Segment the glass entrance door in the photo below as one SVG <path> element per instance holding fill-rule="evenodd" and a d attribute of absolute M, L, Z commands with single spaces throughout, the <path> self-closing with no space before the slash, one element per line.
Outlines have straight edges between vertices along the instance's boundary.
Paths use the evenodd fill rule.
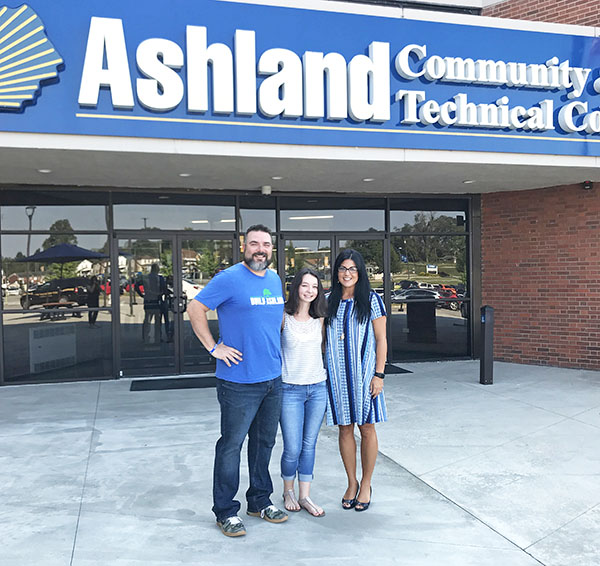
<path fill-rule="evenodd" d="M 120 285 L 120 370 L 122 376 L 167 375 L 186 373 L 201 373 L 214 372 L 215 360 L 205 351 L 193 332 L 187 313 L 187 305 L 208 282 L 220 271 L 233 264 L 234 241 L 232 236 L 214 238 L 207 235 L 189 235 L 175 234 L 158 238 L 154 234 L 142 235 L 138 233 L 134 236 L 118 238 Z M 208 315 L 210 327 L 216 339 L 219 335 L 217 316 L 213 310 Z"/>
<path fill-rule="evenodd" d="M 180 373 L 202 373 L 213 372 L 215 368 L 215 360 L 203 347 L 193 332 L 186 310 L 187 305 L 210 280 L 222 270 L 228 268 L 233 264 L 234 246 L 234 240 L 231 236 L 207 239 L 196 236 L 180 235 L 177 239 L 178 267 L 180 274 L 180 292 L 178 296 L 177 321 L 179 328 L 178 334 L 181 338 L 179 346 Z M 216 340 L 219 335 L 217 313 L 210 310 L 207 314 L 210 329 Z"/>
<path fill-rule="evenodd" d="M 285 259 L 284 257 L 285 273 L 285 290 L 286 297 L 292 280 L 297 272 L 304 267 L 310 267 L 319 274 L 324 290 L 329 291 L 331 284 L 331 238 L 312 239 L 296 238 L 288 238 L 286 237 L 284 241 Z"/>
<path fill-rule="evenodd" d="M 133 376 L 169 374 L 177 373 L 175 310 L 173 252 L 175 245 L 174 238 L 137 235 L 133 238 L 118 238 L 120 330 L 120 376 Z"/>

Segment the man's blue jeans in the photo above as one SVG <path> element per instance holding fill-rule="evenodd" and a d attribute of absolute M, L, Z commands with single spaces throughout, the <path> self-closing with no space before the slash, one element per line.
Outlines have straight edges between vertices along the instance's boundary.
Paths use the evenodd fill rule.
<path fill-rule="evenodd" d="M 253 384 L 240 384 L 217 379 L 217 395 L 221 410 L 221 436 L 216 444 L 213 483 L 213 510 L 219 522 L 237 514 L 240 508 L 240 502 L 234 499 L 239 487 L 241 449 L 244 441 L 248 435 L 248 450 L 249 488 L 246 493 L 248 511 L 253 512 L 259 511 L 272 504 L 270 497 L 273 487 L 269 471 L 269 464 L 276 437 L 277 429 L 281 411 L 281 378 Z"/>
<path fill-rule="evenodd" d="M 299 481 L 310 482 L 313 478 L 316 445 L 319 431 L 325 414 L 327 390 L 325 381 L 319 383 L 307 385 L 299 385 L 283 383 L 283 395 L 281 416 L 280 420 L 284 446 L 281 461 L 281 475 L 284 480 L 293 480 L 298 475 Z"/>

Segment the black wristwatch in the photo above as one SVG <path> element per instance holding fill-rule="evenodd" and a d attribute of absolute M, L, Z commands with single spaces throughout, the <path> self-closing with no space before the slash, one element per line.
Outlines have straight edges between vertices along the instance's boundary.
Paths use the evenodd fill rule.
<path fill-rule="evenodd" d="M 385 378 L 385 374 L 381 372 L 374 372 L 374 376 L 379 378 L 383 379 Z"/>

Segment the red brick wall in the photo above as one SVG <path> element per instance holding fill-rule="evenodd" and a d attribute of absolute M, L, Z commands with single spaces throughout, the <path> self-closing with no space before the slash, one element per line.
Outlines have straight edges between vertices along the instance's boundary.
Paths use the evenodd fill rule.
<path fill-rule="evenodd" d="M 507 0 L 484 9 L 482 15 L 486 16 L 537 21 L 593 26 L 600 26 L 600 0 Z"/>
<path fill-rule="evenodd" d="M 482 195 L 482 303 L 495 306 L 495 358 L 506 361 L 600 370 L 600 182 L 592 190 L 584 191 L 580 185 L 518 192 L 507 192 Z M 600 26 L 600 0 L 507 0 L 482 10 L 485 16 L 592 26 Z"/>
<path fill-rule="evenodd" d="M 584 191 L 580 185 L 524 191 L 482 194 L 482 303 L 495 307 L 495 358 L 513 362 L 593 369 L 600 369 L 600 183 L 596 183 L 592 190 Z"/>

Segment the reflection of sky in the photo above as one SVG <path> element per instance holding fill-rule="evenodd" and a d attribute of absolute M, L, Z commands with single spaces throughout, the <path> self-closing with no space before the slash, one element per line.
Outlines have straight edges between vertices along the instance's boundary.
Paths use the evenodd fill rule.
<path fill-rule="evenodd" d="M 32 218 L 32 230 L 48 230 L 57 220 L 68 219 L 73 230 L 106 230 L 107 226 L 104 206 L 36 206 Z M 25 206 L 1 206 L 0 211 L 0 227 L 4 230 L 29 230 L 29 222 Z"/>
<path fill-rule="evenodd" d="M 384 210 L 281 210 L 281 229 L 291 231 L 366 231 L 370 229 L 384 230 Z"/>
<path fill-rule="evenodd" d="M 250 226 L 261 224 L 266 226 L 274 231 L 276 226 L 276 210 L 245 209 L 240 209 L 241 223 L 240 230 L 245 232 Z"/>
<path fill-rule="evenodd" d="M 3 235 L 1 239 L 1 251 L 3 257 L 14 258 L 19 251 L 25 256 L 27 255 L 27 234 L 22 235 Z M 77 245 L 83 248 L 95 251 L 101 250 L 106 245 L 107 239 L 107 235 L 76 235 L 77 239 Z M 42 250 L 42 245 L 49 235 L 35 235 L 31 235 L 30 250 L 30 256 L 39 249 Z"/>
<path fill-rule="evenodd" d="M 201 206 L 179 205 L 114 205 L 114 226 L 118 229 L 136 229 L 153 228 L 179 230 L 187 229 L 202 230 L 235 231 L 235 209 L 231 206 Z"/>

